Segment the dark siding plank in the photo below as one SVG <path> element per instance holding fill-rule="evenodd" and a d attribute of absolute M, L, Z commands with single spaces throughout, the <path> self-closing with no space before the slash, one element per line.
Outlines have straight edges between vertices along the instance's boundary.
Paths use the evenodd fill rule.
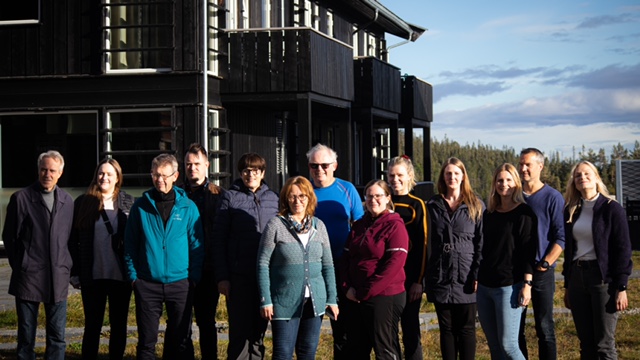
<path fill-rule="evenodd" d="M 24 58 L 25 74 L 28 76 L 36 76 L 40 75 L 38 71 L 39 67 L 39 64 L 41 60 L 39 55 L 40 49 L 38 39 L 40 30 L 39 26 L 35 26 L 26 28 L 24 34 Z"/>
<path fill-rule="evenodd" d="M 4 49 L 0 54 L 0 77 L 6 77 L 12 75 L 11 70 L 12 61 L 12 57 L 14 52 L 12 45 L 12 30 L 6 29 L 0 29 L 0 48 Z"/>
<path fill-rule="evenodd" d="M 283 47 L 283 43 L 284 39 L 282 31 L 273 31 L 270 38 L 271 40 L 271 60 L 270 64 L 271 68 L 271 90 L 275 92 L 280 92 L 284 90 L 284 79 L 285 73 L 284 68 Z"/>
<path fill-rule="evenodd" d="M 271 82 L 271 78 L 270 73 L 271 67 L 269 59 L 269 44 L 270 38 L 268 32 L 260 32 L 257 36 L 257 59 L 256 64 L 257 68 L 256 81 L 257 81 L 256 88 L 257 92 L 266 92 L 270 90 Z"/>
<path fill-rule="evenodd" d="M 263 27 L 262 20 L 262 0 L 249 0 L 250 4 L 249 5 L 249 27 L 254 28 L 259 28 Z M 246 13 L 246 8 L 245 11 Z"/>
<path fill-rule="evenodd" d="M 245 92 L 256 92 L 256 40 L 256 32 L 250 32 L 243 35 L 243 39 L 244 49 L 243 69 L 244 73 L 243 82 L 244 83 L 243 90 Z"/>
<path fill-rule="evenodd" d="M 42 20 L 39 35 L 39 44 L 40 58 L 38 75 L 49 75 L 53 74 L 53 39 L 52 41 L 53 33 L 53 5 L 54 7 L 53 1 L 43 1 L 41 4 L 41 16 Z"/>
<path fill-rule="evenodd" d="M 67 7 L 68 5 L 67 1 L 53 1 L 53 34 L 52 32 L 53 40 L 52 45 L 53 59 L 53 74 L 58 75 L 63 75 L 67 74 L 68 52 L 68 44 L 66 43 L 68 30 Z"/>
<path fill-rule="evenodd" d="M 296 31 L 289 30 L 285 32 L 284 47 L 285 45 L 284 54 L 284 87 L 285 91 L 297 91 L 298 89 L 297 44 L 297 36 Z"/>
<path fill-rule="evenodd" d="M 230 51 L 229 58 L 229 74 L 228 78 L 229 90 L 232 93 L 238 93 L 242 92 L 243 86 L 242 87 L 243 75 L 242 63 L 243 47 L 241 33 L 229 33 L 229 47 Z"/>
<path fill-rule="evenodd" d="M 299 80 L 298 91 L 311 91 L 311 68 L 310 64 L 311 60 L 311 30 L 298 31 L 298 82 Z M 314 33 L 314 37 L 318 37 L 320 36 Z M 316 66 L 315 69 L 320 68 Z"/>
<path fill-rule="evenodd" d="M 12 38 L 11 40 L 14 53 L 12 56 L 12 67 L 11 72 L 12 76 L 25 76 L 27 75 L 25 66 L 29 59 L 26 57 L 27 51 L 27 47 L 28 43 L 25 34 L 27 29 L 23 28 L 12 31 Z"/>

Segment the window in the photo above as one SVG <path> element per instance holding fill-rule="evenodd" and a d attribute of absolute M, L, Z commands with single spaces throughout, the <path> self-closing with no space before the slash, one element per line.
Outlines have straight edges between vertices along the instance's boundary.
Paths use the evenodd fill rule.
<path fill-rule="evenodd" d="M 148 186 L 152 184 L 149 175 L 152 159 L 162 153 L 175 153 L 176 128 L 171 109 L 139 109 L 135 110 L 113 110 L 108 112 L 100 132 L 102 136 L 102 150 L 99 157 L 115 157 L 123 168 L 124 186 Z"/>
<path fill-rule="evenodd" d="M 366 55 L 370 56 L 375 57 L 377 52 L 377 40 L 375 36 L 371 34 L 367 33 L 366 34 L 366 38 L 368 41 L 368 43 Z"/>
<path fill-rule="evenodd" d="M 104 21 L 103 25 L 104 41 L 105 65 L 106 71 L 170 71 L 173 64 L 174 5 L 173 0 L 137 0 L 133 2 L 126 0 L 103 0 L 103 7 Z"/>
<path fill-rule="evenodd" d="M 271 27 L 271 0 L 262 0 L 262 26 L 263 28 L 267 28 Z"/>
<path fill-rule="evenodd" d="M 327 35 L 330 37 L 334 37 L 334 23 L 333 12 L 330 10 L 328 10 L 327 13 Z"/>
<path fill-rule="evenodd" d="M 207 15 L 208 21 L 208 46 L 207 44 L 208 52 L 208 72 L 212 75 L 218 75 L 219 69 L 220 45 L 220 39 L 219 39 L 221 32 L 219 21 L 219 14 L 225 14 L 224 8 L 218 5 L 214 2 L 208 1 L 208 11 Z"/>
<path fill-rule="evenodd" d="M 25 24 L 34 24 L 39 22 L 40 16 L 40 4 L 39 0 L 25 0 L 17 2 L 5 0 L 6 1 L 0 1 L 0 25 Z"/>

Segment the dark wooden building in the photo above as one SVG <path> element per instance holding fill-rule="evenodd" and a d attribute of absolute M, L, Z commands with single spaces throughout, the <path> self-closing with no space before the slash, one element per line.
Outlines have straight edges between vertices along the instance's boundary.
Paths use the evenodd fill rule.
<path fill-rule="evenodd" d="M 0 147 L 0 188 L 22 187 L 34 181 L 36 155 L 47 149 L 59 149 L 67 162 L 60 185 L 68 187 L 86 187 L 100 158 L 115 157 L 123 166 L 126 187 L 150 187 L 149 167 L 152 158 L 161 153 L 174 153 L 181 159 L 185 148 L 192 142 L 201 142 L 211 150 L 211 176 L 226 187 L 237 174 L 234 164 L 242 154 L 251 151 L 263 155 L 268 161 L 267 182 L 277 190 L 290 175 L 308 174 L 305 152 L 318 141 L 333 147 L 339 154 L 338 176 L 360 185 L 375 177 L 383 177 L 386 159 L 401 152 L 412 155 L 412 140 L 405 149 L 398 150 L 398 133 L 401 128 L 409 138 L 416 127 L 425 131 L 425 162 L 429 160 L 429 130 L 433 115 L 431 85 L 413 76 L 401 76 L 401 70 L 388 62 L 386 33 L 415 42 L 425 29 L 405 22 L 376 0 L 68 0 L 25 0 L 0 7 Z"/>

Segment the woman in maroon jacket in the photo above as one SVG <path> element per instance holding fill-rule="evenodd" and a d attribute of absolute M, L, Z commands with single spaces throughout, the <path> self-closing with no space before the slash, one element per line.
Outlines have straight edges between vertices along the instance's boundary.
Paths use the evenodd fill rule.
<path fill-rule="evenodd" d="M 393 204 L 391 200 L 391 189 L 383 180 L 373 180 L 365 186 L 365 204 L 367 211 L 364 217 L 354 224 L 345 246 L 345 252 L 341 259 L 342 263 L 342 287 L 349 301 L 347 319 L 347 351 L 352 360 L 361 359 L 369 359 L 372 347 L 377 359 L 401 359 L 402 355 L 398 336 L 398 325 L 406 300 L 404 266 L 408 251 L 408 235 L 402 218 L 393 211 Z"/>

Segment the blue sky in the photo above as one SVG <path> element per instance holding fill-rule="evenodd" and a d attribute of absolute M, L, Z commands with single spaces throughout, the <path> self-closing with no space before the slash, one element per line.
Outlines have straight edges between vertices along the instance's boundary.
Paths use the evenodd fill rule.
<path fill-rule="evenodd" d="M 401 68 L 402 73 L 414 75 L 432 84 L 434 88 L 434 121 L 431 129 L 433 137 L 442 140 L 445 136 L 462 144 L 479 142 L 499 148 L 506 146 L 519 150 L 534 145 L 545 152 L 558 151 L 565 157 L 571 157 L 575 146 L 576 155 L 583 145 L 596 151 L 604 147 L 608 154 L 613 146 L 619 142 L 631 149 L 635 141 L 640 139 L 640 1 L 597 0 L 589 1 L 518 1 L 494 0 L 490 1 L 464 0 L 378 0 L 406 21 L 429 29 L 418 41 L 390 49 L 390 62 Z M 388 35 L 388 47 L 403 40 Z"/>

